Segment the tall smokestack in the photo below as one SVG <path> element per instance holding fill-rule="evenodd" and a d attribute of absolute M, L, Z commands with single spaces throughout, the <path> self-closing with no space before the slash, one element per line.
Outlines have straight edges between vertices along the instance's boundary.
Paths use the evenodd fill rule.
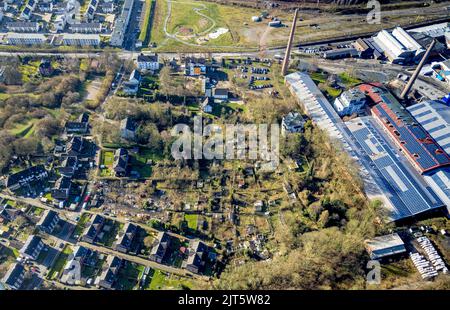
<path fill-rule="evenodd" d="M 405 99 L 408 94 L 410 91 L 418 76 L 429 56 L 432 50 L 436 43 L 436 40 L 433 40 L 429 46 L 427 50 L 419 64 L 413 74 L 410 80 L 406 86 L 401 94 L 400 99 Z"/>
<path fill-rule="evenodd" d="M 298 7 L 295 11 L 293 20 L 292 27 L 290 33 L 285 54 L 285 57 L 282 66 L 282 75 L 285 76 L 287 72 L 289 65 L 290 54 L 294 37 L 295 31 L 298 15 Z"/>

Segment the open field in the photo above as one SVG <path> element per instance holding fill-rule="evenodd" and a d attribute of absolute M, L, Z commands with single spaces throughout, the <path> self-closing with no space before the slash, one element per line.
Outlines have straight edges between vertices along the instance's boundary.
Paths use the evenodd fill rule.
<path fill-rule="evenodd" d="M 168 0 L 155 0 L 155 13 L 152 25 L 150 41 L 156 43 L 157 51 L 168 51 L 189 52 L 225 50 L 236 51 L 243 49 L 263 50 L 267 47 L 281 46 L 285 44 L 290 31 L 292 12 L 278 9 L 268 10 L 269 15 L 260 22 L 252 22 L 251 17 L 261 15 L 262 11 L 251 7 L 241 7 L 201 1 L 187 0 L 172 1 Z M 382 14 L 381 24 L 368 24 L 367 19 L 367 12 L 350 14 L 327 11 L 322 12 L 310 10 L 300 11 L 300 18 L 297 24 L 295 39 L 296 43 L 334 38 L 340 36 L 349 36 L 371 32 L 400 25 L 408 25 L 434 19 L 447 17 L 446 4 L 438 3 L 417 9 L 418 3 L 413 3 L 406 6 L 386 6 Z M 268 22 L 274 17 L 279 18 L 283 25 L 279 27 L 269 27 Z"/>

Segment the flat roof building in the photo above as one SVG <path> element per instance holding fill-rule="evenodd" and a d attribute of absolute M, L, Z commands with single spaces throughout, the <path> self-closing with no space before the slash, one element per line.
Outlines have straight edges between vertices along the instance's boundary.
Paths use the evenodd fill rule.
<path fill-rule="evenodd" d="M 450 153 L 450 108 L 441 101 L 425 101 L 406 108 L 417 121 L 449 155 Z"/>
<path fill-rule="evenodd" d="M 406 251 L 405 245 L 403 241 L 397 233 L 381 236 L 368 240 L 365 240 L 365 246 L 372 260 L 373 259 L 379 259 L 398 254 L 405 253 Z"/>
<path fill-rule="evenodd" d="M 371 109 L 373 117 L 381 124 L 383 128 L 403 151 L 410 160 L 414 167 L 421 173 L 445 166 L 450 166 L 450 157 L 431 136 L 397 100 L 390 92 L 379 87 L 367 84 L 363 84 L 360 88 L 376 105 Z"/>
<path fill-rule="evenodd" d="M 74 34 L 66 33 L 62 35 L 62 42 L 64 45 L 73 46 L 96 46 L 100 45 L 100 36 L 97 34 L 80 34 L 76 33 Z"/>
<path fill-rule="evenodd" d="M 398 147 L 390 140 L 377 122 L 369 116 L 354 119 L 346 123 L 347 127 L 356 141 L 359 163 L 364 166 L 367 174 L 364 178 L 365 181 L 370 178 L 371 182 L 364 190 L 372 192 L 371 196 L 382 200 L 389 219 L 395 221 L 416 216 L 428 212 L 439 211 L 443 209 L 444 204 L 427 185 L 415 169 L 410 165 L 408 160 L 398 152 Z"/>

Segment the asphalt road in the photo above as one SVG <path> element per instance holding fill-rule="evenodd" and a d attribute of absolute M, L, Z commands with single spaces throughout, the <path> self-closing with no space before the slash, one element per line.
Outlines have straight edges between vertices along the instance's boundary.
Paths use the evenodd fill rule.
<path fill-rule="evenodd" d="M 170 273 L 186 277 L 186 276 L 191 277 L 202 280 L 208 281 L 210 278 L 203 276 L 192 273 L 184 269 L 169 266 L 157 263 L 153 261 L 136 256 L 131 255 L 116 251 L 105 247 L 99 246 L 84 242 L 79 242 L 78 245 L 91 249 L 104 254 L 116 256 L 123 259 L 142 265 L 157 269 Z"/>

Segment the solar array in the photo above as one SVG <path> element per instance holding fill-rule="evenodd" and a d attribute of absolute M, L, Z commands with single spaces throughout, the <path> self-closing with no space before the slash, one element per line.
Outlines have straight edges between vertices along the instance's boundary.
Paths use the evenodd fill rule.
<path fill-rule="evenodd" d="M 285 80 L 291 91 L 305 108 L 306 111 L 316 125 L 323 130 L 327 131 L 330 136 L 340 140 L 345 144 L 345 141 L 339 128 L 335 125 L 343 122 L 330 103 L 321 92 L 312 79 L 307 74 L 299 72 L 295 72 L 286 76 Z"/>
<path fill-rule="evenodd" d="M 407 109 L 414 117 L 417 121 L 435 140 L 449 155 L 450 153 L 450 108 L 440 101 L 424 101 L 424 102 L 408 107 Z"/>
<path fill-rule="evenodd" d="M 407 155 L 415 164 L 418 169 L 421 173 L 432 170 L 439 167 L 450 166 L 450 157 L 440 146 L 426 130 L 420 126 L 417 122 L 393 96 L 388 92 L 378 87 L 366 84 L 360 87 L 377 105 L 372 108 L 372 113 L 383 125 L 390 135 L 400 146 Z"/>
<path fill-rule="evenodd" d="M 436 198 L 434 194 L 416 180 L 411 171 L 398 158 L 389 142 L 384 138 L 383 133 L 370 118 L 360 118 L 353 121 L 352 125 L 348 125 L 352 135 L 356 140 L 358 144 L 367 156 L 367 159 L 361 158 L 360 162 L 371 172 L 375 181 L 385 196 L 390 202 L 394 209 L 393 214 L 390 216 L 395 220 L 413 216 L 432 209 L 442 207 L 442 202 Z"/>

